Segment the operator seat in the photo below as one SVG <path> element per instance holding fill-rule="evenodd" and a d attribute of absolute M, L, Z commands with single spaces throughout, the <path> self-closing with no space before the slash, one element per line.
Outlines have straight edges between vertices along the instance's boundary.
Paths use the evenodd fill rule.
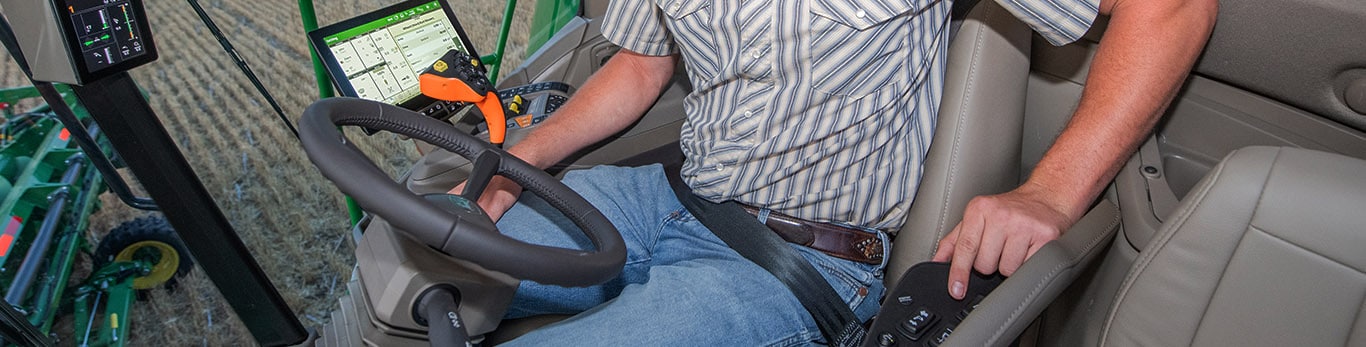
<path fill-rule="evenodd" d="M 1366 346 L 1366 237 L 1366 214 L 1361 213 L 1366 201 L 1366 161 L 1339 155 L 1296 148 L 1250 147 L 1233 152 L 1199 184 L 1166 223 L 1133 266 L 1117 294 L 1116 301 L 1107 317 L 1099 344 L 1107 346 L 1131 346 L 1225 345 L 1234 346 Z"/>

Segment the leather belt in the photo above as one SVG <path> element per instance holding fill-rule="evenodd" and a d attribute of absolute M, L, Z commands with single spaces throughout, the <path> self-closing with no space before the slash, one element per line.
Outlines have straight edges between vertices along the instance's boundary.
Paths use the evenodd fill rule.
<path fill-rule="evenodd" d="M 838 258 L 874 265 L 882 264 L 884 252 L 883 241 L 874 233 L 830 223 L 813 222 L 770 211 L 764 223 L 783 239 L 789 242 L 808 247 Z M 760 208 L 739 204 L 745 211 L 756 216 L 760 214 Z"/>

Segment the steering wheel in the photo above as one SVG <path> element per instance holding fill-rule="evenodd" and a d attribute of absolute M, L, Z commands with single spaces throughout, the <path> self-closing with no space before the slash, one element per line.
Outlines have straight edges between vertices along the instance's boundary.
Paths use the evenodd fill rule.
<path fill-rule="evenodd" d="M 316 102 L 306 109 L 300 124 L 300 138 L 308 157 L 324 176 L 359 203 L 364 209 L 383 218 L 403 232 L 449 256 L 470 261 L 489 269 L 505 273 L 517 278 L 564 286 L 586 286 L 604 282 L 618 275 L 625 262 L 625 245 L 619 233 L 600 211 L 554 177 L 506 152 L 442 122 L 393 105 L 356 98 L 330 98 Z M 388 131 L 432 144 L 473 161 L 473 170 L 461 195 L 439 194 L 420 196 L 410 191 L 388 176 L 346 139 L 338 127 L 344 124 Z M 590 251 L 534 245 L 510 238 L 499 233 L 494 223 L 475 202 L 495 174 L 504 176 L 542 198 L 566 216 L 588 236 L 597 251 Z"/>

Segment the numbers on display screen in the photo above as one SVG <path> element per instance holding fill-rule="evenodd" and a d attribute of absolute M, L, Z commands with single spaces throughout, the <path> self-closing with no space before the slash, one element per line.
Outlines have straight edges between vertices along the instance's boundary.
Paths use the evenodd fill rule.
<path fill-rule="evenodd" d="M 71 21 L 85 68 L 90 72 L 96 72 L 148 53 L 139 27 L 141 19 L 130 0 L 68 0 L 64 9 Z"/>

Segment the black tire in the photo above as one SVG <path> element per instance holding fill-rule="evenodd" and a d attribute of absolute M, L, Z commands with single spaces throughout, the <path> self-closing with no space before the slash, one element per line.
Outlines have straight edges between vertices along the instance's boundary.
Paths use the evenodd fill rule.
<path fill-rule="evenodd" d="M 94 253 L 97 268 L 112 262 L 117 258 L 121 260 L 139 259 L 152 261 L 154 264 L 152 273 L 134 279 L 134 289 L 143 290 L 158 287 L 173 288 L 177 278 L 186 274 L 194 267 L 194 260 L 169 223 L 162 216 L 146 216 L 125 222 L 115 228 L 101 240 Z"/>

